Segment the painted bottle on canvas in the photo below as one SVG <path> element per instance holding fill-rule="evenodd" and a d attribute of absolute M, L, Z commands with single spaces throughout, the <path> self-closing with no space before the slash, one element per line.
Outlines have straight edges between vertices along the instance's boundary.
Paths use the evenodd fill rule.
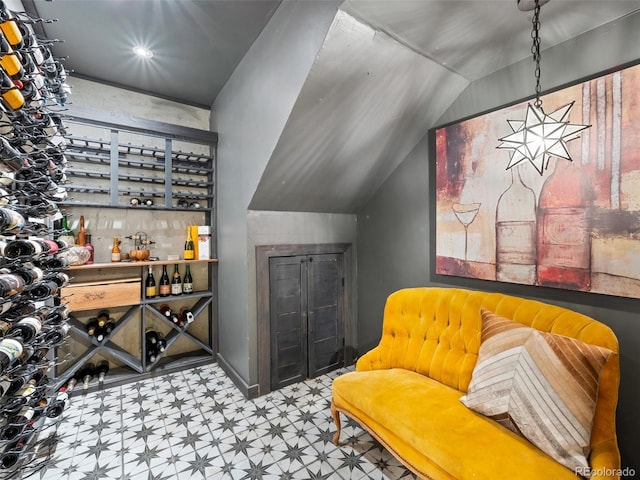
<path fill-rule="evenodd" d="M 537 279 L 538 285 L 585 291 L 590 289 L 591 235 L 591 207 L 593 196 L 592 188 L 578 163 L 558 159 L 553 174 L 545 181 L 540 196 L 538 212 Z"/>
<path fill-rule="evenodd" d="M 520 175 L 519 165 L 511 168 L 511 184 L 499 197 L 496 210 L 496 280 L 506 282 L 534 285 L 536 281 L 536 199 L 534 191 L 524 184 Z"/>

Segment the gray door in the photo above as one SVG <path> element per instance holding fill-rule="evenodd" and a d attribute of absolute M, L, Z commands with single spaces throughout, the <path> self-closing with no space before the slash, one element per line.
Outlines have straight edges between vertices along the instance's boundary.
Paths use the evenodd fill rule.
<path fill-rule="evenodd" d="M 330 371 L 342 365 L 343 361 L 343 261 L 343 254 L 323 254 L 304 256 L 276 257 L 269 259 L 270 287 L 271 358 L 271 388 L 276 389 Z"/>

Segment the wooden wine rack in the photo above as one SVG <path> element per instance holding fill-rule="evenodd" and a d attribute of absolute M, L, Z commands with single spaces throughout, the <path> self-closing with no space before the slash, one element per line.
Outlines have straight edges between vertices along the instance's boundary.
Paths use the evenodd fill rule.
<path fill-rule="evenodd" d="M 97 356 L 109 360 L 113 365 L 104 381 L 105 387 L 118 385 L 215 361 L 217 350 L 217 267 L 215 233 L 215 149 L 218 137 L 215 133 L 152 121 L 123 117 L 114 119 L 113 115 L 85 108 L 72 107 L 66 120 L 68 144 L 66 150 L 69 199 L 60 205 L 71 209 L 81 207 L 84 213 L 94 209 L 130 209 L 129 214 L 145 216 L 151 211 L 200 211 L 206 224 L 211 226 L 211 260 L 152 261 L 90 264 L 70 267 L 68 273 L 74 278 L 70 286 L 62 294 L 63 301 L 72 297 L 70 325 L 71 348 L 60 356 L 68 358 L 57 369 L 55 382 L 62 386 L 85 364 Z M 193 293 L 167 297 L 146 298 L 144 290 L 144 273 L 147 266 L 188 264 L 206 271 L 206 283 Z M 83 317 L 101 310 L 124 305 L 118 312 L 115 329 L 101 343 L 88 334 Z M 157 362 L 149 363 L 146 358 L 145 333 L 147 326 L 162 326 L 168 346 Z M 182 329 L 169 321 L 158 309 L 164 303 L 175 304 L 187 302 L 196 317 L 192 324 Z M 110 292 L 121 291 L 121 279 L 136 278 L 129 285 L 125 300 L 110 301 Z M 132 197 L 152 198 L 154 206 L 130 206 Z M 102 301 L 91 304 L 91 287 L 78 282 L 92 282 Z M 89 305 L 78 305 L 83 299 L 68 296 L 74 294 L 88 295 Z M 180 200 L 199 203 L 199 208 L 178 206 Z M 90 390 L 98 387 L 94 381 Z"/>

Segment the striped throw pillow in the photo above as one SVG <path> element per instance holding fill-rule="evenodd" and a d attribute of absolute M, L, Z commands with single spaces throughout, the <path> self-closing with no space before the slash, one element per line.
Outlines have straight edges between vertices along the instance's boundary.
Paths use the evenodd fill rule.
<path fill-rule="evenodd" d="M 497 421 L 510 430 L 524 437 L 558 462 L 575 471 L 585 471 L 589 466 L 587 459 L 590 452 L 590 440 L 597 397 L 600 372 L 612 352 L 604 348 L 587 344 L 573 338 L 539 331 L 510 320 L 483 309 L 482 339 L 478 358 L 467 393 L 461 400 L 467 407 Z"/>

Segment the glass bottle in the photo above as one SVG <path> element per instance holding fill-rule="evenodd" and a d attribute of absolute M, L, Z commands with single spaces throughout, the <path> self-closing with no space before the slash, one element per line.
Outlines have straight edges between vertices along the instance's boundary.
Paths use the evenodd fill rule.
<path fill-rule="evenodd" d="M 153 267 L 149 265 L 148 269 L 148 273 L 145 282 L 145 294 L 146 298 L 153 298 L 157 296 L 158 292 L 156 283 L 153 274 Z"/>
<path fill-rule="evenodd" d="M 98 382 L 101 383 L 103 382 L 105 377 L 109 370 L 109 362 L 106 360 L 101 360 L 96 366 L 96 373 L 98 376 Z"/>
<path fill-rule="evenodd" d="M 92 244 L 91 235 L 92 234 L 86 234 L 86 242 L 84 246 L 90 253 L 90 255 L 89 260 L 85 263 L 89 264 L 93 264 L 94 262 L 94 252 L 95 250 Z"/>
<path fill-rule="evenodd" d="M 113 239 L 113 243 L 111 257 L 111 261 L 114 262 L 120 262 L 121 260 L 121 254 L 120 245 L 119 247 L 120 242 L 118 237 L 114 237 Z"/>
<path fill-rule="evenodd" d="M 496 210 L 496 280 L 506 282 L 534 285 L 536 281 L 536 199 L 534 191 L 523 183 L 520 173 L 520 165 L 511 168 L 511 184 L 499 197 Z"/>
<path fill-rule="evenodd" d="M 82 379 L 83 383 L 83 390 L 87 390 L 89 387 L 91 380 L 94 378 L 95 374 L 95 365 L 92 363 L 87 363 L 83 369 L 83 375 Z"/>
<path fill-rule="evenodd" d="M 185 241 L 184 252 L 183 256 L 185 260 L 193 260 L 195 257 L 195 251 L 194 242 L 191 233 L 191 228 L 187 227 L 187 240 Z"/>
<path fill-rule="evenodd" d="M 85 246 L 87 242 L 87 234 L 85 226 L 85 220 L 84 215 L 80 216 L 80 223 L 76 243 L 81 246 Z"/>
<path fill-rule="evenodd" d="M 6 208 L 0 208 L 0 231 L 4 234 L 11 234 L 16 233 L 23 229 L 25 225 L 25 220 L 23 216 L 19 213 L 13 210 Z"/>
<path fill-rule="evenodd" d="M 171 285 L 167 271 L 167 266 L 163 264 L 163 269 L 159 284 L 159 296 L 164 297 L 171 295 Z"/>
<path fill-rule="evenodd" d="M 62 224 L 61 233 L 57 240 L 65 242 L 68 247 L 75 245 L 75 238 L 72 231 L 68 225 L 68 219 L 66 215 L 62 218 Z"/>
<path fill-rule="evenodd" d="M 171 295 L 178 295 L 182 294 L 182 282 L 179 270 L 178 264 L 175 264 L 172 278 L 171 287 Z"/>
<path fill-rule="evenodd" d="M 193 281 L 192 276 L 190 270 L 190 265 L 187 264 L 186 267 L 185 273 L 182 286 L 182 292 L 186 294 L 190 294 L 193 293 Z"/>
<path fill-rule="evenodd" d="M 588 291 L 591 284 L 590 276 L 591 248 L 591 209 L 593 190 L 580 165 L 569 161 L 558 159 L 553 174 L 547 178 L 541 190 L 538 210 L 537 279 L 539 285 L 575 290 Z"/>
<path fill-rule="evenodd" d="M 0 373 L 4 372 L 13 364 L 15 360 L 22 356 L 24 348 L 22 343 L 18 340 L 13 338 L 5 338 L 0 339 Z"/>

